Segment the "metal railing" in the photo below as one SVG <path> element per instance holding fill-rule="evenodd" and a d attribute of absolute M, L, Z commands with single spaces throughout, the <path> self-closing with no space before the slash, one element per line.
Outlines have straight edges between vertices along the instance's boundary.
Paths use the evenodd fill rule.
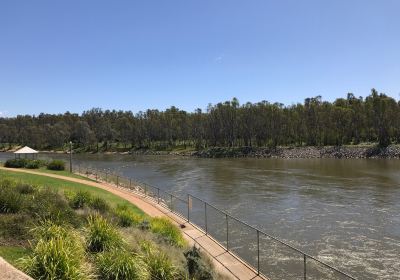
<path fill-rule="evenodd" d="M 136 191 L 178 215 L 189 223 L 198 227 L 207 235 L 213 238 L 225 251 L 238 257 L 250 268 L 254 270 L 258 275 L 264 275 L 270 279 L 302 279 L 306 280 L 317 279 L 350 279 L 355 280 L 356 278 L 281 240 L 234 217 L 222 210 L 195 196 L 188 194 L 183 198 L 161 189 L 133 178 L 125 177 L 110 171 L 78 166 L 74 171 L 99 181 L 99 180 Z"/>

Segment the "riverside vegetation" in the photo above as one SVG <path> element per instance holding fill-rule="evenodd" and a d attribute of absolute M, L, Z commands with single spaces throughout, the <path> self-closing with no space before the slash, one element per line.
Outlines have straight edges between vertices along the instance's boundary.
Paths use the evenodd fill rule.
<path fill-rule="evenodd" d="M 65 162 L 61 160 L 56 160 L 48 161 L 36 159 L 28 159 L 18 158 L 16 159 L 8 159 L 4 164 L 5 167 L 10 168 L 19 168 L 34 169 L 38 169 L 42 167 L 46 167 L 48 170 L 61 171 L 65 170 Z"/>
<path fill-rule="evenodd" d="M 212 268 L 211 261 L 195 248 L 189 248 L 179 229 L 165 218 L 150 218 L 137 208 L 118 197 L 99 189 L 90 192 L 87 186 L 36 175 L 19 174 L 7 171 L 1 171 L 0 188 L 0 255 L 35 279 L 141 279 L 215 279 L 220 277 Z M 43 182 L 37 186 L 30 182 Z"/>
<path fill-rule="evenodd" d="M 237 148 L 248 147 L 252 149 L 263 148 L 274 149 L 278 147 L 312 147 L 354 145 L 365 143 L 377 144 L 381 148 L 393 144 L 400 143 L 400 102 L 374 89 L 366 98 L 358 97 L 350 93 L 344 98 L 339 98 L 332 102 L 322 101 L 321 96 L 305 99 L 304 103 L 300 103 L 287 106 L 279 103 L 271 103 L 264 101 L 240 105 L 237 99 L 213 105 L 209 105 L 206 112 L 198 109 L 191 113 L 172 107 L 164 111 L 150 110 L 134 114 L 130 111 L 113 111 L 94 108 L 79 114 L 66 113 L 62 114 L 41 114 L 37 116 L 26 115 L 9 118 L 0 118 L 0 143 L 4 151 L 18 145 L 31 145 L 38 149 L 61 150 L 69 147 L 65 144 L 72 140 L 75 152 L 89 152 L 112 151 L 126 152 L 147 151 L 168 151 L 189 152 L 206 150 L 206 154 L 215 147 L 228 150 L 226 154 L 231 154 Z"/>

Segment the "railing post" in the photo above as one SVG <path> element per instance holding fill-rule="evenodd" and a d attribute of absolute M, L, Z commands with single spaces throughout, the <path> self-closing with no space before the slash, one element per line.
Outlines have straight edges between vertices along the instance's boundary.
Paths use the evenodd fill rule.
<path fill-rule="evenodd" d="M 118 188 L 119 182 L 119 176 L 117 174 L 116 179 L 116 184 Z"/>
<path fill-rule="evenodd" d="M 131 178 L 129 178 L 129 188 L 131 188 L 132 182 Z"/>
<path fill-rule="evenodd" d="M 226 250 L 229 251 L 229 227 L 228 220 L 228 216 L 229 215 L 225 214 L 226 218 Z"/>
<path fill-rule="evenodd" d="M 257 274 L 260 275 L 260 243 L 259 234 L 259 230 L 257 230 Z"/>
<path fill-rule="evenodd" d="M 159 205 L 160 203 L 160 190 L 161 189 L 157 188 L 157 201 Z"/>
<path fill-rule="evenodd" d="M 80 165 L 78 165 L 78 173 L 80 174 L 81 173 L 80 170 Z"/>
<path fill-rule="evenodd" d="M 304 280 L 308 279 L 307 278 L 307 273 L 306 270 L 307 272 L 306 261 L 306 256 L 307 255 L 303 254 L 304 262 Z"/>
<path fill-rule="evenodd" d="M 173 208 L 172 203 L 172 194 L 170 194 L 170 209 L 172 213 L 173 209 L 172 211 Z"/>
<path fill-rule="evenodd" d="M 145 192 L 144 193 L 146 197 L 147 195 L 147 185 L 145 183 Z"/>
<path fill-rule="evenodd" d="M 190 196 L 188 193 L 187 198 L 187 221 L 190 222 L 190 210 L 189 208 L 190 204 L 189 206 L 190 202 Z"/>
<path fill-rule="evenodd" d="M 105 173 L 105 181 L 108 182 L 108 174 L 106 170 Z"/>
<path fill-rule="evenodd" d="M 95 179 L 97 182 L 98 178 L 98 172 L 96 168 L 95 170 Z"/>
<path fill-rule="evenodd" d="M 208 233 L 207 218 L 207 204 L 208 203 L 204 202 L 205 212 L 205 226 L 206 236 Z"/>

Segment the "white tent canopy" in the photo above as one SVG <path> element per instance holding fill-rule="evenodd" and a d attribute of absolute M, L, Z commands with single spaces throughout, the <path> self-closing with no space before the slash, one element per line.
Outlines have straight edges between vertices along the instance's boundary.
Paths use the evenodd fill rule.
<path fill-rule="evenodd" d="M 24 147 L 14 152 L 16 158 L 18 154 L 18 157 L 20 157 L 20 155 L 25 155 L 26 158 L 28 154 L 29 155 L 32 155 L 33 159 L 34 158 L 36 153 L 37 155 L 39 152 L 27 146 Z"/>
<path fill-rule="evenodd" d="M 39 152 L 27 146 L 24 147 L 14 152 L 16 154 L 36 154 Z"/>

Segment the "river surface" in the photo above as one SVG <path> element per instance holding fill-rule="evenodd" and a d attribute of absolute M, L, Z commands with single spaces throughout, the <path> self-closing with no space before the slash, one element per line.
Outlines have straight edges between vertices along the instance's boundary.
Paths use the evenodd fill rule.
<path fill-rule="evenodd" d="M 156 156 L 104 155 L 74 155 L 74 162 L 114 171 L 124 175 L 134 177 L 183 197 L 188 193 L 198 197 L 240 219 L 354 276 L 358 279 L 400 279 L 400 160 L 344 159 L 210 159 L 202 159 L 187 157 Z M 282 246 L 278 246 L 269 239 L 261 238 L 261 260 L 262 272 L 274 279 L 301 279 L 303 261 L 302 257 Z M 230 248 L 246 255 L 244 259 L 256 266 L 256 237 L 253 231 L 231 223 Z M 224 242 L 224 229 L 226 225 L 224 218 L 209 208 L 209 231 L 215 230 L 217 238 Z M 314 279 L 347 279 L 336 274 L 321 277 L 316 271 Z M 307 262 L 307 270 L 310 275 L 318 268 L 311 262 Z M 11 154 L 0 153 L 0 161 L 11 156 Z M 203 207 L 199 204 L 193 202 L 193 207 Z M 52 157 L 67 157 L 64 155 L 52 155 Z"/>

